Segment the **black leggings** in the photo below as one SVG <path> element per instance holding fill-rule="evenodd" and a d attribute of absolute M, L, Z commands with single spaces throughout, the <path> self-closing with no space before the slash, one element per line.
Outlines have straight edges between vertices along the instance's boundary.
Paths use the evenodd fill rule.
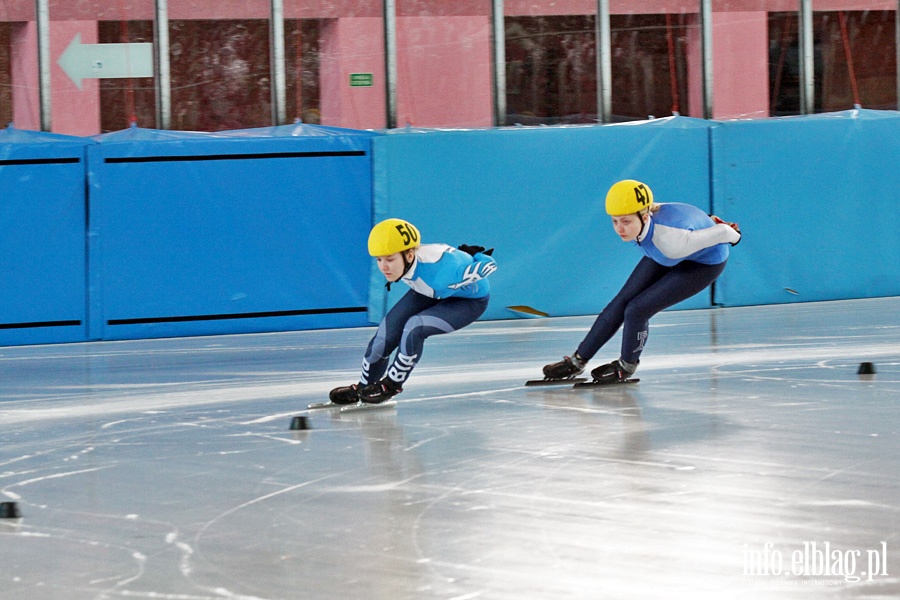
<path fill-rule="evenodd" d="M 385 316 L 369 344 L 364 358 L 360 383 L 367 384 L 380 380 L 385 373 L 396 383 L 403 383 L 421 358 L 425 340 L 432 335 L 449 333 L 469 325 L 484 313 L 488 305 L 489 297 L 473 299 L 452 297 L 440 301 L 409 290 Z M 400 348 L 389 369 L 388 365 L 393 350 Z"/>
<path fill-rule="evenodd" d="M 709 286 L 723 272 L 726 262 L 710 265 L 687 261 L 683 261 L 671 267 L 663 266 L 645 256 L 637 265 L 620 291 L 598 316 L 589 332 L 579 346 L 577 351 L 580 357 L 586 361 L 592 358 L 607 341 L 624 325 L 620 358 L 627 363 L 638 363 L 648 337 L 649 319 L 659 312 L 698 293 Z"/>

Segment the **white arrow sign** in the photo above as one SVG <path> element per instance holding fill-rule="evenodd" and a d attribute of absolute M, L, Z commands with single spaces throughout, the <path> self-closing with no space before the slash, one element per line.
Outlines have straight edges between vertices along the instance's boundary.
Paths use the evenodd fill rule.
<path fill-rule="evenodd" d="M 57 62 L 64 71 L 80 90 L 83 79 L 98 78 L 140 78 L 153 76 L 153 58 L 152 43 L 123 43 L 81 44 L 81 33 L 77 33 Z"/>

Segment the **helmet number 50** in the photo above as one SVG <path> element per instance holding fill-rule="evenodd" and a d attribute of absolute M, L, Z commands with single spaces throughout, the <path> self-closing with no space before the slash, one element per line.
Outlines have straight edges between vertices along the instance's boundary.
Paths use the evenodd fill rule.
<path fill-rule="evenodd" d="M 403 240 L 404 245 L 410 244 L 410 242 L 418 242 L 418 237 L 414 229 L 407 228 L 406 224 L 399 224 L 395 226 Z"/>

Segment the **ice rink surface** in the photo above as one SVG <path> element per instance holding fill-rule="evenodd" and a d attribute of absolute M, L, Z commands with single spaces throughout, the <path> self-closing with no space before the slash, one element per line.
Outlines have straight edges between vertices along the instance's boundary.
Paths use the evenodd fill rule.
<path fill-rule="evenodd" d="M 524 380 L 540 376 L 541 366 L 572 352 L 594 319 L 588 317 L 480 322 L 456 333 L 432 338 L 395 408 L 353 415 L 304 409 L 334 386 L 355 382 L 363 350 L 374 328 L 177 339 L 0 348 L 0 501 L 17 503 L 22 519 L 0 519 L 0 600 L 93 599 L 470 599 L 513 600 L 710 598 L 899 598 L 900 578 L 900 298 L 662 313 L 654 318 L 637 385 L 601 389 L 525 388 Z M 618 356 L 618 337 L 591 362 L 591 368 Z M 311 430 L 291 431 L 294 416 L 307 416 Z M 861 362 L 873 362 L 877 375 L 857 375 Z"/>

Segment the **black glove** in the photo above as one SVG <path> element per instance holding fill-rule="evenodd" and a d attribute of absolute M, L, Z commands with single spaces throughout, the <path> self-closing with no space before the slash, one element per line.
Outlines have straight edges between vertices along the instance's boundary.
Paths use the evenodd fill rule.
<path fill-rule="evenodd" d="M 458 247 L 458 249 L 469 254 L 473 256 L 478 253 L 482 253 L 486 255 L 491 256 L 494 249 L 493 248 L 485 249 L 485 247 L 479 246 L 469 245 L 463 244 Z"/>

